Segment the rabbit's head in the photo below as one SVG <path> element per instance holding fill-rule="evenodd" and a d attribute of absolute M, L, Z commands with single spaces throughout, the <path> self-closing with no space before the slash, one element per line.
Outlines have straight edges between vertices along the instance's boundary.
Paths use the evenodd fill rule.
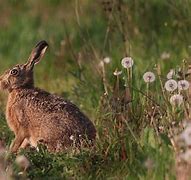
<path fill-rule="evenodd" d="M 44 54 L 48 46 L 47 42 L 45 41 L 40 41 L 34 48 L 31 53 L 28 60 L 25 64 L 21 64 L 17 65 L 10 69 L 4 72 L 5 73 L 1 76 L 0 77 L 0 89 L 11 91 L 14 89 L 19 88 L 30 88 L 34 86 L 33 75 L 33 71 L 34 65 L 38 63 L 40 61 Z"/>

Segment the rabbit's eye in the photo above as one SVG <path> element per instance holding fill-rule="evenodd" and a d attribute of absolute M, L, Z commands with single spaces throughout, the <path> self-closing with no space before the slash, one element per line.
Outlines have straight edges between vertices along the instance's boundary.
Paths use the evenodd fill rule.
<path fill-rule="evenodd" d="M 18 75 L 19 71 L 16 69 L 12 69 L 10 73 L 12 73 L 10 74 L 15 76 Z"/>

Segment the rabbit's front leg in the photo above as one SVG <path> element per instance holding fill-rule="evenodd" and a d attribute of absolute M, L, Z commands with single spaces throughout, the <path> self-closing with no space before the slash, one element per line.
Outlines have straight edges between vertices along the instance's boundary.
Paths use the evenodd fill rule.
<path fill-rule="evenodd" d="M 20 148 L 24 149 L 30 145 L 30 143 L 28 139 L 26 138 L 25 138 L 22 143 L 20 147 Z"/>
<path fill-rule="evenodd" d="M 11 144 L 10 149 L 11 152 L 13 153 L 17 152 L 23 142 L 26 137 L 22 130 L 20 130 L 15 136 L 15 138 Z"/>

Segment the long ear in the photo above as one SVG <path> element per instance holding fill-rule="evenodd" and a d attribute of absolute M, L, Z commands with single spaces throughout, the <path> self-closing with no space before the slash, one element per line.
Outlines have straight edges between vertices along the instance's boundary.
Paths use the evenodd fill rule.
<path fill-rule="evenodd" d="M 27 62 L 27 66 L 28 64 L 31 68 L 32 67 L 39 62 L 44 55 L 45 52 L 48 47 L 48 43 L 47 42 L 43 40 L 44 41 L 41 41 L 38 43 L 37 44 L 32 51 Z"/>

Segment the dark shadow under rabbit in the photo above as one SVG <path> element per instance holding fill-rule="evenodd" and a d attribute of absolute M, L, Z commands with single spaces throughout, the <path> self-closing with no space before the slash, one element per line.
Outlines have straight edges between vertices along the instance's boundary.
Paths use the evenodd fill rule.
<path fill-rule="evenodd" d="M 0 88 L 9 92 L 6 110 L 6 116 L 7 122 L 10 128 L 15 134 L 15 138 L 10 147 L 11 152 L 17 152 L 21 148 L 25 148 L 29 144 L 36 147 L 39 141 L 47 146 L 48 150 L 52 152 L 60 152 L 74 145 L 79 146 L 82 141 L 90 144 L 95 140 L 96 134 L 95 128 L 92 122 L 81 112 L 77 106 L 66 100 L 58 96 L 49 93 L 43 90 L 34 87 L 33 71 L 34 67 L 42 58 L 48 46 L 47 41 L 41 41 L 36 45 L 28 59 L 27 63 L 19 65 L 17 65 L 11 69 L 7 70 L 0 78 Z"/>

